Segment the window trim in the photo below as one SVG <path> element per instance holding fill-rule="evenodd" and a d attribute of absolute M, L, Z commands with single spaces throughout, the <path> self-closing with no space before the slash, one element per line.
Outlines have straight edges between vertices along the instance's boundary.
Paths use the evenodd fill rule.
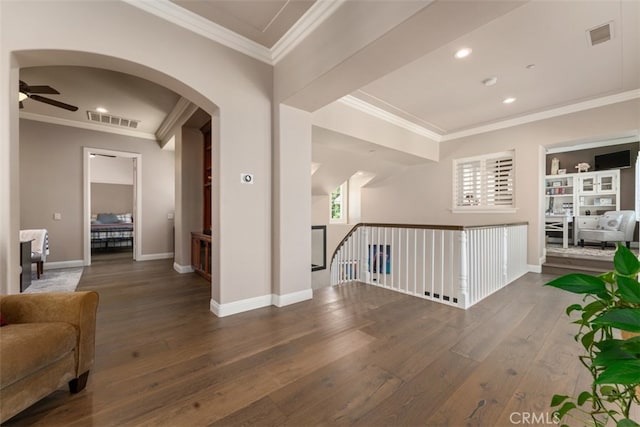
<path fill-rule="evenodd" d="M 348 224 L 348 183 L 349 182 L 345 181 L 329 194 L 329 218 L 330 224 Z M 338 189 L 340 189 L 340 204 L 341 208 L 340 210 L 341 214 L 340 218 L 332 218 L 332 194 Z"/>
<path fill-rule="evenodd" d="M 453 159 L 452 166 L 453 184 L 451 213 L 515 213 L 517 210 L 515 192 L 515 181 L 516 161 L 515 150 L 507 150 L 505 151 L 470 157 Z M 512 162 L 511 173 L 511 205 L 489 205 L 483 204 L 477 205 L 461 206 L 457 204 L 459 187 L 458 182 L 458 175 L 459 165 L 462 163 L 480 162 L 480 169 L 482 173 L 480 177 L 480 183 L 481 191 L 486 191 L 487 187 L 486 178 L 486 168 L 487 162 L 504 157 L 510 157 Z"/>

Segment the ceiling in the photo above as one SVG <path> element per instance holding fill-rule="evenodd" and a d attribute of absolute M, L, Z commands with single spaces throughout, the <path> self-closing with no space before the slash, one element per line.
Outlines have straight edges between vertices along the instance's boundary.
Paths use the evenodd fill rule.
<path fill-rule="evenodd" d="M 180 99 L 179 95 L 168 89 L 147 80 L 123 73 L 98 68 L 71 66 L 26 67 L 20 70 L 20 79 L 30 85 L 48 85 L 59 91 L 60 95 L 41 95 L 79 107 L 77 111 L 73 112 L 29 99 L 23 101 L 24 108 L 20 110 L 23 117 L 32 118 L 52 118 L 59 123 L 73 122 L 94 125 L 88 119 L 88 111 L 95 112 L 98 107 L 106 108 L 109 115 L 139 122 L 136 128 L 112 124 L 96 123 L 97 126 L 109 131 L 130 131 L 139 136 L 146 135 L 153 139 L 161 125 Z"/>
<path fill-rule="evenodd" d="M 463 130 L 639 88 L 640 84 L 640 51 L 637 2 L 609 1 L 570 2 L 564 1 L 531 1 L 465 35 L 363 87 L 351 95 L 442 135 L 446 135 Z M 587 30 L 611 22 L 614 34 L 610 41 L 593 46 L 589 42 Z M 472 54 L 463 59 L 455 59 L 454 54 L 461 47 L 472 48 Z M 482 83 L 486 78 L 497 77 L 497 83 L 489 87 Z M 502 102 L 506 97 L 515 97 L 516 101 L 507 105 Z"/>
<path fill-rule="evenodd" d="M 208 1 L 196 0 L 171 0 L 171 2 L 198 15 L 207 20 L 224 27 L 265 47 L 270 48 L 304 15 L 315 2 L 315 0 L 225 0 Z"/>
<path fill-rule="evenodd" d="M 640 57 L 639 2 L 612 0 L 608 1 L 526 1 L 504 14 L 369 83 L 348 95 L 398 119 L 421 129 L 438 140 L 451 139 L 464 132 L 581 103 L 640 90 Z M 153 83 L 128 75 L 105 70 L 81 67 L 42 67 L 22 69 L 20 78 L 32 85 L 51 85 L 62 93 L 51 97 L 81 107 L 74 113 L 30 100 L 25 101 L 23 117 L 54 117 L 64 120 L 87 122 L 87 111 L 103 105 L 115 116 L 140 120 L 139 132 L 153 136 L 180 99 L 178 95 Z M 222 26 L 266 48 L 273 48 L 293 28 L 326 2 L 310 0 L 220 0 L 216 1 L 174 0 L 156 0 L 170 9 L 195 16 L 217 27 Z M 588 42 L 588 30 L 606 23 L 611 23 L 612 39 L 592 47 Z M 353 141 L 349 152 L 362 156 L 368 156 L 370 147 Z M 472 48 L 471 56 L 456 60 L 452 54 L 461 47 Z M 498 79 L 494 86 L 485 86 L 482 82 L 491 76 Z M 424 3 L 424 11 L 429 12 L 430 0 L 413 0 Z M 517 98 L 512 104 L 502 104 L 504 97 Z M 407 166 L 395 156 L 391 161 Z M 338 5 L 331 13 L 341 12 Z"/>

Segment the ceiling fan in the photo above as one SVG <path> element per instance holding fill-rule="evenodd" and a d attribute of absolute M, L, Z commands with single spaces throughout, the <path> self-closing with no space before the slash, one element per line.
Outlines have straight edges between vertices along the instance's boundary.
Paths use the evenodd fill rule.
<path fill-rule="evenodd" d="M 38 95 L 39 94 L 60 94 L 57 90 L 49 86 L 44 85 L 32 86 L 20 80 L 19 83 L 19 102 L 20 108 L 24 108 L 22 101 L 28 98 L 34 100 L 71 111 L 77 111 L 78 107 Z"/>

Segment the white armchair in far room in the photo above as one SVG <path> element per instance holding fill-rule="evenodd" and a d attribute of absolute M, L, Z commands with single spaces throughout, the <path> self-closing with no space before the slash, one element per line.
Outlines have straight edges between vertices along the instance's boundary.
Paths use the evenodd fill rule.
<path fill-rule="evenodd" d="M 600 242 L 603 250 L 608 242 L 625 242 L 628 248 L 632 240 L 636 224 L 636 218 L 635 211 L 631 210 L 623 210 L 621 211 L 611 211 L 605 212 L 603 216 L 599 219 L 596 229 L 580 229 L 578 237 L 580 241 L 580 246 L 584 246 L 584 241 L 593 241 Z"/>

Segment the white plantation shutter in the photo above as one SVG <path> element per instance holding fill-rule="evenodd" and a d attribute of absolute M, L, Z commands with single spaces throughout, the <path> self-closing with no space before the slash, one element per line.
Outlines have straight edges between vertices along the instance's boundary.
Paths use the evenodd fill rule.
<path fill-rule="evenodd" d="M 486 167 L 484 175 L 486 179 L 486 206 L 513 206 L 513 154 L 486 160 Z"/>
<path fill-rule="evenodd" d="M 456 206 L 478 206 L 482 200 L 481 189 L 481 161 L 470 161 L 468 162 L 461 162 L 457 163 L 456 174 Z"/>
<path fill-rule="evenodd" d="M 454 209 L 467 209 L 472 210 L 510 208 L 514 208 L 514 151 L 509 151 L 475 158 L 459 159 L 454 161 Z"/>

